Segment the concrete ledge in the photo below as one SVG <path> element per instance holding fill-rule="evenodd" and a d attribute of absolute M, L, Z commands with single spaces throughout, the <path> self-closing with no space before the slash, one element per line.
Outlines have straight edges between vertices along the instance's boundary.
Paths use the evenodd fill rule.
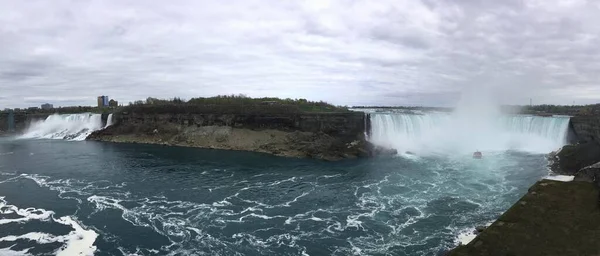
<path fill-rule="evenodd" d="M 538 182 L 529 189 L 528 193 L 524 196 L 508 210 L 495 222 L 467 245 L 459 246 L 448 254 L 454 256 L 473 255 L 492 256 L 499 255 L 506 256 L 510 255 L 519 256 L 553 255 L 560 256 L 595 256 L 600 255 L 600 221 L 599 190 L 592 183 L 575 181 L 569 182 L 543 180 Z"/>

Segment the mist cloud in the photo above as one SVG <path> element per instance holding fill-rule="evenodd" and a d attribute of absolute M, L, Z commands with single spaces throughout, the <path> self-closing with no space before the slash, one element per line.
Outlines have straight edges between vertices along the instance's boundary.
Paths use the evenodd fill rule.
<path fill-rule="evenodd" d="M 94 105 L 96 95 L 108 95 L 124 103 L 148 97 L 191 97 L 238 93 L 254 96 L 272 96 L 326 100 L 337 104 L 360 105 L 453 105 L 460 97 L 460 93 L 475 87 L 485 87 L 494 91 L 500 102 L 511 104 L 527 104 L 532 97 L 535 103 L 579 104 L 599 102 L 600 44 L 600 5 L 592 1 L 546 1 L 532 0 L 488 1 L 394 0 L 370 1 L 348 0 L 275 1 L 257 0 L 205 1 L 201 0 L 149 1 L 86 0 L 28 1 L 6 0 L 0 2 L 0 107 L 24 107 L 47 102 L 57 105 Z"/>

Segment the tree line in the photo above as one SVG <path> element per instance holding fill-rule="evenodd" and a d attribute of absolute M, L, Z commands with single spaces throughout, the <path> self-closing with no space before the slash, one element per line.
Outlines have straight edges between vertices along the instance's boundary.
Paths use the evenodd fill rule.
<path fill-rule="evenodd" d="M 323 101 L 310 101 L 306 99 L 294 99 L 288 98 L 284 99 L 273 97 L 251 98 L 239 93 L 238 95 L 222 95 L 211 97 L 202 97 L 192 98 L 187 101 L 181 98 L 161 99 L 150 97 L 145 100 L 139 100 L 134 102 L 130 102 L 128 106 L 124 108 L 125 111 L 129 110 L 134 112 L 138 111 L 156 113 L 254 113 L 292 113 L 315 112 L 345 112 L 349 111 L 348 106 L 336 106 Z"/>

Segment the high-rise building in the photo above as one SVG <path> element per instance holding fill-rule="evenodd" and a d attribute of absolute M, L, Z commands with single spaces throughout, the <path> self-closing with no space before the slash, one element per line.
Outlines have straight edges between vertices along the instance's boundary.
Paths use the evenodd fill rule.
<path fill-rule="evenodd" d="M 109 97 L 107 96 L 98 96 L 97 101 L 98 107 L 105 107 L 109 106 Z"/>
<path fill-rule="evenodd" d="M 99 107 L 103 107 L 103 97 L 105 96 L 98 96 L 97 101 L 97 106 Z"/>

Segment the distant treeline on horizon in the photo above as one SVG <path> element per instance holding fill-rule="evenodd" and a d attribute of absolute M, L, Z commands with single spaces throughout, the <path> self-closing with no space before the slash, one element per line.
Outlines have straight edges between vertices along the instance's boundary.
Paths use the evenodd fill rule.
<path fill-rule="evenodd" d="M 199 97 L 186 100 L 177 97 L 169 99 L 161 99 L 150 97 L 144 100 L 130 102 L 127 106 L 111 107 L 78 106 L 62 107 L 50 109 L 43 109 L 36 107 L 10 110 L 17 112 L 49 114 L 54 113 L 102 113 L 113 112 L 117 109 L 121 111 L 145 111 L 166 113 L 170 111 L 177 112 L 195 113 L 202 112 L 246 112 L 265 113 L 269 112 L 284 113 L 323 112 L 347 112 L 351 109 L 395 109 L 437 111 L 452 111 L 454 108 L 444 107 L 404 106 L 336 106 L 323 101 L 310 101 L 306 99 L 294 99 L 288 98 L 284 99 L 273 97 L 252 98 L 242 94 L 236 95 L 220 95 L 212 97 Z M 501 105 L 502 112 L 533 114 L 542 114 L 587 115 L 600 115 L 600 104 L 584 105 L 545 105 Z M 6 113 L 10 109 L 0 110 L 0 113 Z"/>
<path fill-rule="evenodd" d="M 336 106 L 323 101 L 310 101 L 306 99 L 294 99 L 288 98 L 284 99 L 273 97 L 251 98 L 239 93 L 239 95 L 221 95 L 213 97 L 198 97 L 187 100 L 177 97 L 169 99 L 161 99 L 150 97 L 144 100 L 140 100 L 131 102 L 126 106 L 112 107 L 96 107 L 88 106 L 62 107 L 50 109 L 42 109 L 37 107 L 33 107 L 25 109 L 15 109 L 16 112 L 37 113 L 83 113 L 87 112 L 98 113 L 114 112 L 116 110 L 124 112 L 135 112 L 137 111 L 151 113 L 254 113 L 258 114 L 265 113 L 294 113 L 317 112 L 346 112 L 350 111 L 347 106 Z M 0 112 L 6 112 L 6 110 Z"/>

